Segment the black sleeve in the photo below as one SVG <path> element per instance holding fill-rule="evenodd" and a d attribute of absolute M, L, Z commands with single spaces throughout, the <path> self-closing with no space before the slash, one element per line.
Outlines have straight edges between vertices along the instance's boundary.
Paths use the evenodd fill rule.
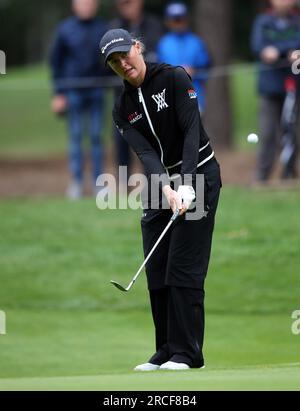
<path fill-rule="evenodd" d="M 179 124 L 184 136 L 184 141 L 182 159 L 183 161 L 181 169 L 181 175 L 190 174 L 195 175 L 197 171 L 197 167 L 199 152 L 200 137 L 205 133 L 201 121 L 196 94 L 193 84 L 189 76 L 183 68 L 177 67 L 175 70 L 174 78 L 175 94 L 175 100 L 176 112 Z"/>
<path fill-rule="evenodd" d="M 117 128 L 123 137 L 136 153 L 138 156 L 144 167 L 146 175 L 156 174 L 161 176 L 166 174 L 166 172 L 163 166 L 157 153 L 151 145 L 141 133 L 131 126 L 128 120 L 126 120 L 121 116 L 120 110 L 116 104 L 113 112 L 113 116 L 114 122 Z"/>

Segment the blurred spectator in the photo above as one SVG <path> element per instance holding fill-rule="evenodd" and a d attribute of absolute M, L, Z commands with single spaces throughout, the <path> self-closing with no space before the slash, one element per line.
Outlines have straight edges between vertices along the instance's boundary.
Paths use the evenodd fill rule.
<path fill-rule="evenodd" d="M 287 95 L 286 84 L 288 84 L 286 80 L 292 78 L 298 95 L 300 89 L 299 76 L 294 76 L 291 70 L 291 66 L 297 56 L 294 51 L 300 49 L 300 18 L 299 11 L 295 9 L 296 0 L 270 0 L 270 9 L 256 18 L 253 26 L 251 42 L 253 51 L 260 61 L 260 67 L 258 83 L 258 90 L 260 97 L 260 111 L 259 115 L 260 139 L 260 147 L 257 162 L 257 173 L 256 177 L 259 182 L 266 182 L 270 176 L 275 160 L 278 143 L 278 134 L 280 127 L 283 123 L 281 118 L 283 106 Z M 296 109 L 296 117 L 294 123 L 294 141 L 290 141 L 293 152 L 290 152 L 290 159 L 282 173 L 282 178 L 297 177 L 296 163 L 297 157 L 297 130 L 299 132 L 300 111 Z M 296 105 L 297 106 L 298 97 L 297 96 Z"/>
<path fill-rule="evenodd" d="M 146 61 L 151 62 L 157 62 L 157 44 L 163 33 L 163 25 L 159 18 L 144 11 L 144 0 L 115 0 L 115 4 L 118 16 L 110 22 L 110 28 L 122 28 L 130 32 L 134 38 L 138 38 L 145 44 L 146 48 L 144 56 Z M 127 143 L 117 130 L 115 130 L 115 138 L 117 153 L 117 161 L 119 166 L 128 166 L 128 174 L 130 174 L 130 168 L 131 164 L 129 147 Z M 120 93 L 122 88 L 117 88 L 115 92 L 116 98 Z M 128 182 L 120 181 L 121 185 Z"/>
<path fill-rule="evenodd" d="M 207 69 L 210 65 L 210 58 L 206 47 L 203 41 L 189 29 L 189 24 L 188 9 L 185 3 L 179 2 L 174 2 L 167 5 L 165 12 L 165 20 L 166 26 L 169 31 L 163 36 L 158 45 L 158 58 L 159 62 L 165 62 L 176 66 L 178 65 L 183 66 L 191 77 L 194 78 L 193 84 L 198 97 L 199 110 L 203 113 L 205 105 L 205 79 L 208 75 L 197 73 L 198 69 Z"/>
<path fill-rule="evenodd" d="M 67 111 L 69 127 L 69 158 L 72 181 L 67 191 L 68 198 L 77 199 L 83 195 L 83 163 L 82 140 L 84 132 L 84 116 L 88 120 L 87 125 L 91 143 L 92 182 L 94 191 L 96 194 L 96 178 L 102 173 L 103 151 L 100 138 L 103 126 L 102 120 L 103 104 L 103 91 L 94 85 L 95 79 L 105 72 L 99 54 L 99 40 L 108 28 L 103 21 L 96 17 L 100 4 L 99 0 L 72 0 L 72 7 L 74 15 L 60 23 L 56 31 L 50 58 L 54 87 L 54 96 L 52 100 L 52 111 L 59 115 Z"/>
<path fill-rule="evenodd" d="M 159 41 L 163 33 L 163 26 L 159 18 L 144 11 L 144 0 L 115 0 L 115 4 L 118 15 L 119 16 L 110 22 L 111 28 L 122 28 L 128 31 L 136 38 L 140 38 L 146 47 L 145 56 L 146 61 L 151 62 L 157 62 L 157 57 L 156 50 L 158 41 Z"/>

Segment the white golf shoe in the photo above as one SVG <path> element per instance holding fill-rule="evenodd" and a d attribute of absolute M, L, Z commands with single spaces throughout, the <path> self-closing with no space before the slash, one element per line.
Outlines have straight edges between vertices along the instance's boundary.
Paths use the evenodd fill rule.
<path fill-rule="evenodd" d="M 189 365 L 188 365 L 184 363 L 177 363 L 172 361 L 168 361 L 160 366 L 160 370 L 186 370 L 190 369 Z"/>
<path fill-rule="evenodd" d="M 134 368 L 134 371 L 154 371 L 159 369 L 160 367 L 160 366 L 155 364 L 149 363 L 144 363 L 139 365 Z"/>

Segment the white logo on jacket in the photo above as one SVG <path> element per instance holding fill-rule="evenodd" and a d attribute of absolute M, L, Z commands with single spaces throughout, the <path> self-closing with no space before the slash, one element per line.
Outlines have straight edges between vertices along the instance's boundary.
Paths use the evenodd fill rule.
<path fill-rule="evenodd" d="M 157 112 L 161 111 L 162 109 L 167 108 L 169 107 L 165 100 L 165 94 L 166 90 L 165 88 L 162 92 L 155 95 L 152 95 L 152 97 L 157 104 L 158 105 L 158 109 Z"/>

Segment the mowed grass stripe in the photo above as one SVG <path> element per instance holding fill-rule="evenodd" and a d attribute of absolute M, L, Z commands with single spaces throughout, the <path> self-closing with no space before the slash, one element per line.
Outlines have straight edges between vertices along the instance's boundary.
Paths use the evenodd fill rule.
<path fill-rule="evenodd" d="M 244 369 L 222 370 L 195 370 L 179 372 L 165 372 L 161 371 L 146 373 L 130 373 L 122 375 L 112 375 L 110 374 L 95 376 L 59 377 L 45 378 L 34 378 L 0 379 L 0 390 L 51 390 L 55 391 L 64 390 L 94 390 L 103 391 L 126 390 L 148 391 L 153 390 L 158 391 L 162 391 L 166 390 L 175 391 L 229 390 L 299 390 L 300 366 L 293 367 L 284 366 L 280 367 L 272 366 L 257 368 L 248 367 Z"/>

